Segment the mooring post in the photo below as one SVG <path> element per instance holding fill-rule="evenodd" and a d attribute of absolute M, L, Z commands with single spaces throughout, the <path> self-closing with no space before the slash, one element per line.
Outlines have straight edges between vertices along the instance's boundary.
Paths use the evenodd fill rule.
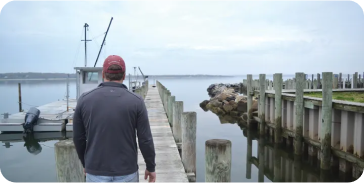
<path fill-rule="evenodd" d="M 205 182 L 230 182 L 231 180 L 231 142 L 230 140 L 218 139 L 210 139 L 212 140 L 207 140 L 205 144 L 205 162 L 206 166 L 205 173 Z M 265 82 L 264 79 L 263 82 Z"/>
<path fill-rule="evenodd" d="M 343 87 L 344 81 L 343 83 L 342 77 L 342 73 L 339 73 L 339 88 L 342 89 Z"/>
<path fill-rule="evenodd" d="M 63 140 L 59 142 L 58 142 L 54 145 L 56 164 L 57 178 L 58 182 L 85 182 L 85 176 L 84 169 L 80 161 L 76 152 L 74 144 L 72 140 Z"/>
<path fill-rule="evenodd" d="M 323 74 L 322 103 L 322 113 L 321 138 L 321 169 L 330 169 L 331 157 L 331 141 L 332 119 L 332 72 L 324 72 Z"/>
<path fill-rule="evenodd" d="M 282 131 L 282 94 L 282 73 L 277 73 L 275 74 L 274 75 L 274 81 L 275 99 L 275 131 L 274 135 L 275 135 L 274 139 L 275 143 L 282 143 L 282 139 L 281 135 Z"/>
<path fill-rule="evenodd" d="M 333 74 L 332 78 L 333 76 L 333 89 L 337 89 L 338 87 L 338 78 L 336 74 Z"/>
<path fill-rule="evenodd" d="M 173 123 L 172 127 L 173 131 L 173 135 L 177 145 L 179 146 L 181 146 L 182 140 L 182 129 L 181 125 L 182 121 L 183 105 L 183 102 L 181 101 L 176 101 L 173 106 Z M 182 147 L 178 147 L 180 148 Z"/>
<path fill-rule="evenodd" d="M 196 112 L 183 112 L 182 115 L 181 128 L 182 126 L 182 162 L 190 180 L 195 178 L 196 176 L 196 125 L 197 116 L 196 118 Z"/>
<path fill-rule="evenodd" d="M 259 78 L 260 82 L 260 87 L 259 106 L 259 110 L 260 126 L 260 134 L 263 135 L 265 134 L 265 101 L 265 74 L 260 74 Z"/>
<path fill-rule="evenodd" d="M 171 126 L 173 126 L 173 106 L 175 102 L 175 96 L 170 96 L 169 100 L 170 99 L 168 104 L 169 114 L 168 120 Z"/>
<path fill-rule="evenodd" d="M 318 84 L 317 89 L 321 89 L 321 80 L 319 72 L 317 75 L 317 79 L 318 83 L 317 81 Z"/>
<path fill-rule="evenodd" d="M 249 74 L 247 76 L 247 111 L 248 117 L 247 124 L 249 127 L 250 123 L 250 119 L 252 119 L 252 114 L 249 113 L 251 112 L 249 112 L 252 106 L 252 97 L 251 92 L 253 91 L 252 88 L 252 76 L 253 75 Z"/>
<path fill-rule="evenodd" d="M 22 104 L 21 89 L 21 83 L 18 83 L 18 87 L 19 101 L 19 112 L 20 112 L 24 111 L 22 109 Z"/>
<path fill-rule="evenodd" d="M 355 88 L 353 89 L 357 88 L 358 80 L 358 72 L 355 72 L 354 76 L 353 77 L 353 87 L 351 88 Z"/>
<path fill-rule="evenodd" d="M 295 130 L 295 154 L 297 155 L 301 155 L 302 153 L 302 149 L 303 121 L 303 117 L 304 103 L 303 99 L 304 89 L 304 73 L 296 73 L 296 83 L 297 81 L 296 88 L 295 107 L 295 123 L 296 121 Z"/>
<path fill-rule="evenodd" d="M 248 128 L 246 129 L 247 131 L 247 148 L 246 165 L 246 177 L 247 179 L 251 179 L 251 171 L 252 163 L 251 165 L 252 151 L 252 136 L 250 131 L 252 130 Z"/>

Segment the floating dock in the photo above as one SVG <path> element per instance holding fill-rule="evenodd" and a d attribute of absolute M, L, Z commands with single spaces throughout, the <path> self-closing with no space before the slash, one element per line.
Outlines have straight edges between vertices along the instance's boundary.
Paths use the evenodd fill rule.
<path fill-rule="evenodd" d="M 37 107 L 40 111 L 39 119 L 37 123 L 34 127 L 34 132 L 52 132 L 69 131 L 73 131 L 72 122 L 73 115 L 74 111 L 73 110 L 76 106 L 76 99 L 68 99 L 69 107 L 67 112 L 67 100 L 63 100 L 57 101 L 41 106 Z M 22 124 L 24 123 L 25 119 L 26 112 L 20 112 L 8 116 L 0 120 L 0 132 L 23 132 L 24 130 Z"/>

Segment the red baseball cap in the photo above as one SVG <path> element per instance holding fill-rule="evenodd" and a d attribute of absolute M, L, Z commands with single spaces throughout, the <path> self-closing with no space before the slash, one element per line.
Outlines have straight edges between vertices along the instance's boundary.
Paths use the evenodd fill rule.
<path fill-rule="evenodd" d="M 125 64 L 124 60 L 121 57 L 117 55 L 112 55 L 108 56 L 105 60 L 103 65 L 103 69 L 104 73 L 121 73 L 126 71 Z M 117 65 L 121 67 L 123 69 L 119 70 L 109 70 L 109 67 L 112 65 Z"/>

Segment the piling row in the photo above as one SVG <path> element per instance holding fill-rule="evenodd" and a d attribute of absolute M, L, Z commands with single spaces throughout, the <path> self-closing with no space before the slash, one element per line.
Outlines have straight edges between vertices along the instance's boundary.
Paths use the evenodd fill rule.
<path fill-rule="evenodd" d="M 156 81 L 156 85 L 158 89 L 164 107 L 167 115 L 169 124 L 172 129 L 173 136 L 180 152 L 181 158 L 190 183 L 196 181 L 196 123 L 197 117 L 196 112 L 183 112 L 183 101 L 176 101 L 176 96 L 171 96 L 171 92 L 162 84 L 158 81 Z"/>
<path fill-rule="evenodd" d="M 260 135 L 267 135 L 269 130 L 269 135 L 274 136 L 274 143 L 279 144 L 284 142 L 288 145 L 293 145 L 295 154 L 299 156 L 303 153 L 304 142 L 308 144 L 308 155 L 315 156 L 320 160 L 320 168 L 324 170 L 330 169 L 332 155 L 343 157 L 352 163 L 359 163 L 362 169 L 364 166 L 364 134 L 364 105 L 360 104 L 354 105 L 349 105 L 345 102 L 332 101 L 332 91 L 336 83 L 335 75 L 330 72 L 323 72 L 320 86 L 316 81 L 311 86 L 311 87 L 322 88 L 323 99 L 308 97 L 304 97 L 304 89 L 311 85 L 305 81 L 305 73 L 296 73 L 294 81 L 286 80 L 286 86 L 294 88 L 296 94 L 282 93 L 283 84 L 279 83 L 282 79 L 282 73 L 274 74 L 273 86 L 271 89 L 270 82 L 265 81 L 265 74 L 260 74 L 259 79 L 260 81 L 259 90 L 254 91 L 259 97 L 258 117 L 249 116 L 248 127 L 252 120 L 257 121 Z M 247 75 L 246 85 L 247 91 L 254 88 L 251 83 L 252 79 L 252 75 Z M 247 109 L 248 111 L 252 108 L 248 101 Z M 253 95 L 249 91 L 248 100 Z M 321 78 L 321 74 L 318 74 L 317 78 Z M 338 77 L 338 84 L 342 80 Z M 281 138 L 286 137 L 285 142 Z"/>
<path fill-rule="evenodd" d="M 164 106 L 172 129 L 175 140 L 181 152 L 181 156 L 184 167 L 190 181 L 196 181 L 196 112 L 183 112 L 183 101 L 175 101 L 175 96 L 171 96 L 171 92 L 167 90 L 168 89 L 157 80 L 157 85 Z M 205 142 L 205 182 L 230 182 L 231 178 L 231 141 L 223 139 L 210 139 Z M 251 88 L 250 91 L 254 91 Z"/>

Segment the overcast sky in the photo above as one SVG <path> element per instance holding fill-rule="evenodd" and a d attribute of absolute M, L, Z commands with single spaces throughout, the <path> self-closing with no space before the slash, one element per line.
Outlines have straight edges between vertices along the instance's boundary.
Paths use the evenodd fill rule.
<path fill-rule="evenodd" d="M 88 44 L 88 66 L 94 65 L 98 52 L 111 17 L 114 17 L 104 48 L 97 65 L 101 66 L 107 55 L 114 54 L 122 56 L 126 63 L 128 73 L 132 73 L 133 66 L 140 66 L 144 74 L 210 74 L 233 75 L 265 73 L 269 74 L 279 72 L 287 74 L 298 72 L 313 73 L 330 71 L 347 73 L 364 72 L 364 20 L 363 11 L 359 5 L 354 2 L 284 1 L 279 2 L 239 1 L 146 1 L 121 1 L 59 2 L 37 1 L 32 2 L 12 1 L 5 5 L 1 11 L 0 18 L 0 73 L 9 72 L 65 72 L 74 73 L 74 66 L 84 66 L 84 43 L 80 41 L 84 36 L 83 27 L 85 22 L 89 24 L 88 39 L 95 38 Z"/>

